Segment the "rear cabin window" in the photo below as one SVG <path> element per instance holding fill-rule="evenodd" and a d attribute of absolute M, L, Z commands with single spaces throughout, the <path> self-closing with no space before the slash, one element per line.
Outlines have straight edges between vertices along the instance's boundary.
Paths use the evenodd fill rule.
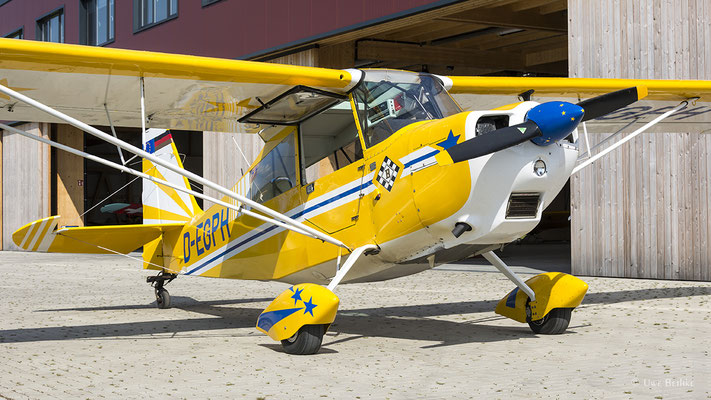
<path fill-rule="evenodd" d="M 300 136 L 303 172 L 302 173 L 302 184 L 307 185 L 364 157 L 350 101 L 343 101 L 300 124 Z"/>
<path fill-rule="evenodd" d="M 254 201 L 261 203 L 265 202 L 287 191 L 296 186 L 296 156 L 294 138 L 293 132 L 285 138 L 264 157 L 249 173 L 249 180 L 250 184 L 248 193 L 248 197 Z"/>

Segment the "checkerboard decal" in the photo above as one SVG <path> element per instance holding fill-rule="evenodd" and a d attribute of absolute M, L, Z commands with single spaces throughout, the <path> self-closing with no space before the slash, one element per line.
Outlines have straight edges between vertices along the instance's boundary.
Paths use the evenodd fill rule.
<path fill-rule="evenodd" d="M 390 192 L 395 181 L 400 168 L 399 166 L 386 156 L 378 172 L 377 181 L 385 188 Z"/>

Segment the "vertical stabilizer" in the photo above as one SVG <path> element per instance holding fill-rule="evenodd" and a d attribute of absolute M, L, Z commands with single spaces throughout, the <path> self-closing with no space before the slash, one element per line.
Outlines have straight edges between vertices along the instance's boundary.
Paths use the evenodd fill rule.
<path fill-rule="evenodd" d="M 186 222 L 201 211 L 193 196 L 176 190 L 144 179 L 142 196 L 143 206 L 143 224 L 161 224 Z M 161 129 L 148 129 L 145 135 L 144 150 L 163 160 L 182 168 L 182 163 L 170 131 Z M 143 172 L 147 174 L 167 181 L 190 190 L 190 184 L 186 178 L 161 166 L 157 166 L 144 158 L 143 163 Z"/>

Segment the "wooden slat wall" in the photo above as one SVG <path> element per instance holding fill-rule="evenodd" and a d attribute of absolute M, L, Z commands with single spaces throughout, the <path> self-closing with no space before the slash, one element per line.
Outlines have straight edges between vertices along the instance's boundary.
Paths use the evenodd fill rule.
<path fill-rule="evenodd" d="M 249 134 L 214 132 L 203 132 L 203 171 L 204 177 L 225 187 L 232 188 L 257 157 L 263 146 L 263 142 L 257 135 Z M 223 196 L 212 189 L 205 187 L 205 194 L 222 199 Z M 249 162 L 247 162 L 238 150 L 235 140 L 239 146 Z M 203 206 L 205 210 L 214 203 L 205 201 Z"/>
<path fill-rule="evenodd" d="M 5 155 L 11 154 L 19 156 L 12 157 L 11 163 L 6 159 L 2 169 L 3 199 L 3 233 L 2 237 L 4 250 L 19 250 L 12 241 L 12 233 L 23 225 L 38 219 L 50 216 L 50 150 L 49 146 L 9 132 L 3 132 L 3 151 Z M 49 124 L 39 123 L 30 123 L 18 126 L 19 129 L 49 138 Z"/>
<path fill-rule="evenodd" d="M 59 226 L 82 226 L 84 225 L 81 215 L 84 211 L 84 160 L 81 156 L 74 155 L 64 151 L 59 150 L 55 152 L 56 160 L 56 186 L 57 214 L 61 216 L 59 222 Z M 84 133 L 80 130 L 70 125 L 64 124 L 59 124 L 56 126 L 57 132 L 57 141 L 63 144 L 80 150 L 84 150 Z M 79 185 L 79 181 L 82 181 L 82 186 Z"/>
<path fill-rule="evenodd" d="M 571 179 L 572 272 L 579 275 L 614 276 L 693 280 L 711 280 L 711 181 L 711 135 L 670 133 L 641 135 L 575 176 Z M 571 77 L 684 79 L 711 79 L 711 3 L 707 0 L 664 1 L 660 0 L 569 0 L 569 69 Z M 591 135 L 591 142 L 598 143 L 605 135 Z"/>
<path fill-rule="evenodd" d="M 2 192 L 3 188 L 3 175 L 2 171 L 3 163 L 3 150 L 2 145 L 3 143 L 4 131 L 0 129 L 0 250 L 3 250 L 3 208 L 3 196 Z"/>
<path fill-rule="evenodd" d="M 203 132 L 203 173 L 205 178 L 213 181 L 225 187 L 230 188 L 242 177 L 242 171 L 246 172 L 263 147 L 264 143 L 258 135 L 237 133 Z M 317 49 L 310 49 L 301 52 L 271 60 L 271 62 L 306 66 L 316 66 L 318 61 Z M 205 193 L 213 197 L 222 198 L 216 191 L 206 188 Z M 235 140 L 248 160 L 247 162 L 238 150 Z M 207 209 L 213 202 L 204 202 L 204 208 Z"/>

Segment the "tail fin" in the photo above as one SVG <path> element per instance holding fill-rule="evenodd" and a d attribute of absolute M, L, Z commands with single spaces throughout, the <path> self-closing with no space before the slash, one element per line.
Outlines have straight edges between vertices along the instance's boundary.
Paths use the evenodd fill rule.
<path fill-rule="evenodd" d="M 156 224 L 183 223 L 188 221 L 195 215 L 202 212 L 193 196 L 176 190 L 144 179 L 142 196 L 143 206 L 143 224 Z M 159 129 L 147 129 L 145 137 L 144 149 L 155 156 L 176 166 L 184 168 L 171 135 L 170 131 Z M 191 188 L 187 178 L 144 159 L 143 164 L 143 172 L 154 177 L 162 179 L 187 189 Z"/>

